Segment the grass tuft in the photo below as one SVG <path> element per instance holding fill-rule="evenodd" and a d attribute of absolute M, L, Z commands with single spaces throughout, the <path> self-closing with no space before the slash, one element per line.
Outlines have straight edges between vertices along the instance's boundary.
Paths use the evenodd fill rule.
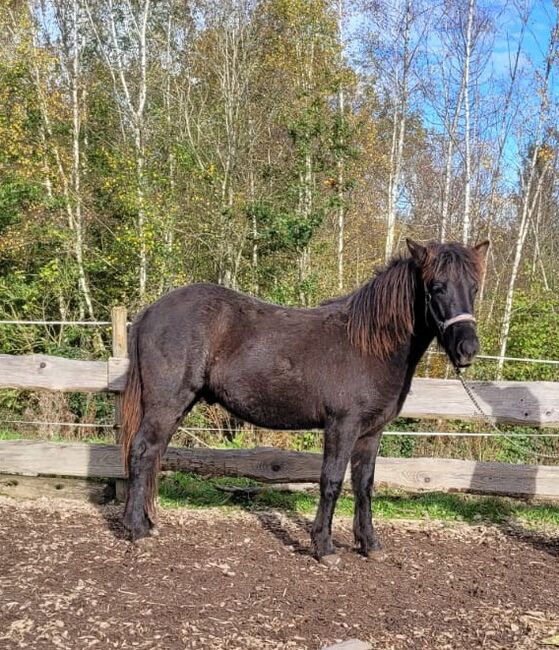
<path fill-rule="evenodd" d="M 375 517 L 385 519 L 423 519 L 477 523 L 483 522 L 498 524 L 513 522 L 525 524 L 532 527 L 551 526 L 559 527 L 559 503 L 531 502 L 501 497 L 489 497 L 454 493 L 450 494 L 433 492 L 416 494 L 393 490 L 382 489 L 375 495 L 373 508 Z M 265 488 L 258 494 L 240 498 L 218 490 L 219 485 L 243 487 L 258 485 L 255 481 L 239 478 L 203 478 L 192 474 L 174 473 L 163 476 L 160 486 L 160 501 L 163 507 L 174 508 L 179 507 L 202 508 L 215 507 L 251 510 L 272 509 L 311 515 L 317 509 L 318 495 L 313 492 L 289 492 L 277 489 Z M 349 494 L 342 494 L 335 509 L 338 515 L 351 516 L 353 512 L 353 497 Z"/>

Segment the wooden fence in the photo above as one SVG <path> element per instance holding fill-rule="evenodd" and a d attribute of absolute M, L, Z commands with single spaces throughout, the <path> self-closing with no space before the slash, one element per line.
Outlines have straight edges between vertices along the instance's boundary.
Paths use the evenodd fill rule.
<path fill-rule="evenodd" d="M 411 489 L 463 491 L 559 498 L 559 466 L 523 465 L 425 458 L 403 459 L 379 458 L 376 479 L 378 483 Z M 113 312 L 113 356 L 107 361 L 79 361 L 44 355 L 14 356 L 0 354 L 0 388 L 87 392 L 112 392 L 118 395 L 124 388 L 128 362 L 126 358 L 126 311 L 117 307 Z M 322 455 L 265 448 L 241 450 L 169 448 L 162 468 L 168 470 L 183 470 L 209 475 L 245 476 L 269 483 L 318 482 Z M 124 478 L 118 445 L 65 444 L 25 441 L 0 441 L 0 474 L 41 476 L 100 477 L 116 479 L 121 488 Z M 559 428 L 559 382 L 470 382 L 485 412 L 501 423 Z M 403 408 L 402 417 L 474 420 L 479 416 L 459 381 L 416 378 Z M 117 401 L 116 417 L 118 430 L 119 409 Z"/>

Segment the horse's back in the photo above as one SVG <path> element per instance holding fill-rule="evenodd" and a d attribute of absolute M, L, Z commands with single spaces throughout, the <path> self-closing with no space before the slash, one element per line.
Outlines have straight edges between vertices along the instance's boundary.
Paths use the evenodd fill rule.
<path fill-rule="evenodd" d="M 225 334 L 235 309 L 235 292 L 218 285 L 200 283 L 188 285 L 172 290 L 147 307 L 137 318 L 133 325 L 135 338 L 140 360 L 143 384 L 148 391 L 161 388 L 166 390 L 184 382 L 192 384 L 192 390 L 200 390 L 204 384 L 208 366 L 217 343 Z"/>

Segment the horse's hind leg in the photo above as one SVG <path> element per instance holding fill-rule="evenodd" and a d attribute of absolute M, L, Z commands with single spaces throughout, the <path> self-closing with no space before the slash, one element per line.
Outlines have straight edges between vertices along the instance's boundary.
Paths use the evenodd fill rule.
<path fill-rule="evenodd" d="M 342 422 L 334 422 L 325 429 L 324 436 L 324 454 L 320 482 L 320 499 L 316 516 L 311 533 L 312 545 L 315 553 L 318 558 L 334 553 L 331 535 L 333 513 L 341 490 L 345 473 L 354 443 L 360 429 L 359 425 L 355 426 L 353 422 L 346 420 Z"/>
<path fill-rule="evenodd" d="M 356 442 L 351 457 L 352 486 L 355 500 L 355 507 L 353 529 L 356 544 L 360 552 L 365 556 L 371 551 L 380 549 L 380 545 L 376 537 L 372 523 L 371 498 L 373 486 L 375 465 L 382 432 L 376 432 L 359 438 Z"/>
<path fill-rule="evenodd" d="M 157 488 L 157 477 L 161 461 L 171 438 L 185 413 L 192 408 L 196 400 L 195 394 L 190 394 L 178 404 L 173 404 L 173 399 L 164 405 L 144 405 L 144 413 L 139 430 L 132 443 L 128 461 L 128 493 L 123 522 L 132 539 L 136 540 L 146 536 L 155 525 L 156 513 L 155 501 Z"/>

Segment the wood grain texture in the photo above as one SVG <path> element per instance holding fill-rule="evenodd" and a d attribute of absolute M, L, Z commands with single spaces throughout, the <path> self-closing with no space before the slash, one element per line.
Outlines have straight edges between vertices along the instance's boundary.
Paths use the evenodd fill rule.
<path fill-rule="evenodd" d="M 120 449 L 117 445 L 103 445 L 79 443 L 53 443 L 38 441 L 16 440 L 18 441 L 0 441 L 0 473 L 31 476 L 48 475 L 89 478 L 124 478 L 124 472 L 121 460 Z"/>
<path fill-rule="evenodd" d="M 128 352 L 127 339 L 127 311 L 126 307 L 120 306 L 114 306 L 111 311 L 112 341 L 112 352 L 114 357 L 127 357 Z"/>
<path fill-rule="evenodd" d="M 446 491 L 470 491 L 488 494 L 501 494 L 559 498 L 559 466 L 517 465 L 431 458 L 399 459 L 380 457 L 377 462 L 376 483 L 413 490 Z M 268 483 L 315 483 L 319 481 L 322 458 L 320 454 L 264 448 L 238 450 L 169 448 L 161 469 L 168 471 L 179 470 L 197 473 L 206 476 L 244 476 Z M 0 441 L 0 473 L 11 474 L 120 478 L 124 477 L 119 448 L 115 445 L 66 444 L 24 441 Z"/>
<path fill-rule="evenodd" d="M 98 504 L 108 503 L 114 496 L 114 488 L 109 482 L 95 481 L 73 478 L 16 476 L 0 474 L 0 495 L 16 499 L 61 498 L 66 499 L 85 500 Z"/>
<path fill-rule="evenodd" d="M 111 312 L 112 336 L 112 349 L 113 357 L 117 359 L 126 360 L 128 353 L 127 320 L 127 309 L 122 306 L 114 306 Z M 122 407 L 122 396 L 118 393 L 114 396 L 115 402 L 115 442 L 120 445 L 121 437 Z M 126 500 L 127 492 L 127 480 L 117 478 L 115 481 L 115 496 L 116 500 L 121 502 Z M 125 390 L 123 385 L 121 390 Z"/>
<path fill-rule="evenodd" d="M 99 392 L 106 391 L 108 386 L 107 369 L 107 363 L 103 361 L 90 361 L 72 360 L 43 354 L 19 356 L 1 354 L 0 359 L 0 388 L 17 388 L 35 390 L 47 389 L 52 391 Z"/>
<path fill-rule="evenodd" d="M 123 392 L 126 384 L 126 378 L 129 362 L 129 358 L 119 358 L 112 356 L 108 361 L 107 374 L 108 372 L 107 385 L 107 390 L 111 392 Z"/>
<path fill-rule="evenodd" d="M 104 391 L 119 392 L 124 389 L 129 359 L 113 357 L 106 362 L 69 360 L 45 355 L 21 356 L 0 355 L 0 388 L 18 388 L 94 392 Z M 484 411 L 501 423 L 546 427 L 559 427 L 559 382 L 486 382 L 474 381 L 469 382 Z M 449 380 L 416 378 L 400 415 L 407 417 L 474 420 L 478 418 L 475 408 L 458 380 Z"/>
<path fill-rule="evenodd" d="M 450 459 L 428 458 L 407 459 L 379 458 L 376 483 L 412 490 L 445 491 L 464 491 L 488 494 L 535 496 L 543 498 L 559 498 L 559 466 L 527 465 L 514 465 L 502 463 L 469 461 Z"/>
<path fill-rule="evenodd" d="M 468 382 L 485 413 L 496 418 L 498 422 L 546 427 L 559 427 L 559 382 L 526 382 L 510 381 L 492 382 L 472 381 Z M 460 382 L 455 380 L 415 378 L 401 415 L 409 417 L 423 417 L 472 420 L 478 417 L 475 408 Z"/>

